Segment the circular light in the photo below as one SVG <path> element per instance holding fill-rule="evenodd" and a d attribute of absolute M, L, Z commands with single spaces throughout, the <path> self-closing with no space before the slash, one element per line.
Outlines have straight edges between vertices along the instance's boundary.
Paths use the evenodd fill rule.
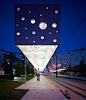
<path fill-rule="evenodd" d="M 17 23 L 16 26 L 19 26 Z"/>
<path fill-rule="evenodd" d="M 25 17 L 22 17 L 21 20 L 24 21 L 25 19 Z"/>
<path fill-rule="evenodd" d="M 25 38 L 28 39 L 28 37 Z"/>
<path fill-rule="evenodd" d="M 35 43 L 35 41 L 32 42 Z"/>
<path fill-rule="evenodd" d="M 43 30 L 45 30 L 47 28 L 47 24 L 45 22 L 41 22 L 39 25 L 39 28 Z"/>
<path fill-rule="evenodd" d="M 48 33 L 51 34 L 51 32 Z"/>
<path fill-rule="evenodd" d="M 20 8 L 18 6 L 17 11 L 20 11 Z"/>
<path fill-rule="evenodd" d="M 27 27 L 25 27 L 25 30 L 27 30 Z"/>
<path fill-rule="evenodd" d="M 41 36 L 41 39 L 44 39 L 44 36 Z"/>
<path fill-rule="evenodd" d="M 48 7 L 45 8 L 48 9 Z"/>
<path fill-rule="evenodd" d="M 33 31 L 32 34 L 35 34 L 37 32 Z"/>
<path fill-rule="evenodd" d="M 18 35 L 20 35 L 20 32 L 15 33 Z"/>
<path fill-rule="evenodd" d="M 53 42 L 57 42 L 56 38 L 55 40 L 54 38 Z"/>
<path fill-rule="evenodd" d="M 57 26 L 56 22 L 55 24 L 54 22 L 52 25 L 53 28 L 56 28 Z"/>
<path fill-rule="evenodd" d="M 56 15 L 58 12 L 58 10 L 55 10 Z"/>
<path fill-rule="evenodd" d="M 42 14 L 39 15 L 42 16 Z"/>
<path fill-rule="evenodd" d="M 58 31 L 55 32 L 58 33 Z"/>
<path fill-rule="evenodd" d="M 31 19 L 31 23 L 34 24 L 35 24 L 36 20 L 35 22 L 35 19 Z"/>
<path fill-rule="evenodd" d="M 31 11 L 28 12 L 31 13 Z"/>

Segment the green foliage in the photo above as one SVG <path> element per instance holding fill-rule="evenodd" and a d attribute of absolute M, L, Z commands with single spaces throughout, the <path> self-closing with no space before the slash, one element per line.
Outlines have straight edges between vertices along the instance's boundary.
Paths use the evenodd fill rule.
<path fill-rule="evenodd" d="M 3 62 L 2 66 L 3 66 L 4 73 L 7 75 L 8 74 L 12 74 L 12 68 L 7 62 Z"/>

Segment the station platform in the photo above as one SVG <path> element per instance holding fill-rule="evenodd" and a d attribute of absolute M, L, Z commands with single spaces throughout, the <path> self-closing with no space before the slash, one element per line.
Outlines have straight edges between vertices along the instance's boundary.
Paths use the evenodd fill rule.
<path fill-rule="evenodd" d="M 40 81 L 37 81 L 37 77 L 33 78 L 32 80 L 28 81 L 20 86 L 15 89 L 31 89 L 20 99 L 23 100 L 67 100 L 65 96 L 54 86 L 46 79 L 46 77 L 41 75 L 40 77 Z"/>

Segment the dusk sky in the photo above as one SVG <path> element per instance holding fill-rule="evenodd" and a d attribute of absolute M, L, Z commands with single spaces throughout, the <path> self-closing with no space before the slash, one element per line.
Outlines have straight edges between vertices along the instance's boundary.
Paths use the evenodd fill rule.
<path fill-rule="evenodd" d="M 85 18 L 86 12 L 86 0 L 0 0 L 0 49 L 2 49 L 6 51 L 19 52 L 18 48 L 15 46 L 14 41 L 14 4 L 60 4 L 60 33 L 61 43 L 59 47 L 56 52 L 58 52 L 59 50 L 60 53 L 65 52 L 70 50 L 70 51 L 74 50 L 78 50 L 83 47 L 86 47 L 86 16 Z M 74 34 L 71 37 L 61 50 L 60 49 L 72 33 Z M 74 33 L 73 32 L 77 26 L 83 18 L 84 18 L 84 19 L 78 27 Z"/>

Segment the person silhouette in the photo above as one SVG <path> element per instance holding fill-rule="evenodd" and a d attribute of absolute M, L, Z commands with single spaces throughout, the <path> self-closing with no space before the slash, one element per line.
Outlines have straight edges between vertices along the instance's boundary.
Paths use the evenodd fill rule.
<path fill-rule="evenodd" d="M 40 82 L 40 72 L 38 67 L 37 74 L 37 82 L 39 80 Z"/>

